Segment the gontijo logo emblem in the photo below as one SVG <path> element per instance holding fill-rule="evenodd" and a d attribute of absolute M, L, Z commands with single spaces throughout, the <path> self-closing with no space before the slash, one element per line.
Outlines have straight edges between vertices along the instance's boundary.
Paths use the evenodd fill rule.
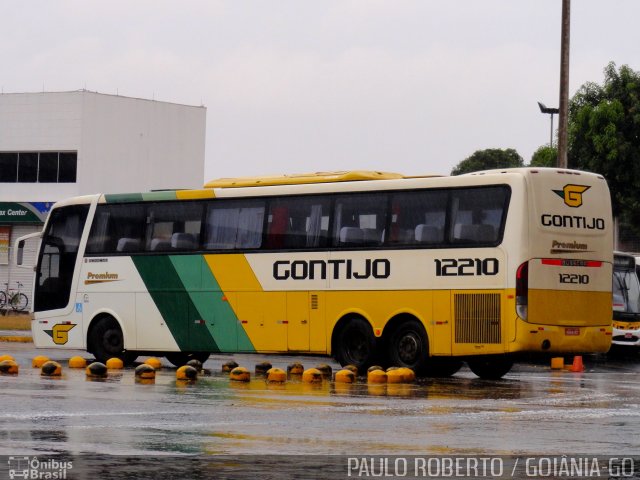
<path fill-rule="evenodd" d="M 577 185 L 572 184 L 568 184 L 564 186 L 563 190 L 554 190 L 552 191 L 562 198 L 563 198 L 565 204 L 570 207 L 580 207 L 583 202 L 582 198 L 582 194 L 590 188 L 589 186 Z"/>
<path fill-rule="evenodd" d="M 75 324 L 66 324 L 57 324 L 53 326 L 52 330 L 44 330 L 53 340 L 56 345 L 65 345 L 68 341 L 69 333 L 67 333 L 77 325 Z"/>

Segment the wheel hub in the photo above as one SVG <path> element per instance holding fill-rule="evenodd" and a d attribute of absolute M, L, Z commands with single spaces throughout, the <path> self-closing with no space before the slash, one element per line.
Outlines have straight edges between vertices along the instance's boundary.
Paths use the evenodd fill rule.
<path fill-rule="evenodd" d="M 415 335 L 409 334 L 402 337 L 398 343 L 398 353 L 401 360 L 407 364 L 411 364 L 415 361 L 420 350 L 420 341 Z"/>

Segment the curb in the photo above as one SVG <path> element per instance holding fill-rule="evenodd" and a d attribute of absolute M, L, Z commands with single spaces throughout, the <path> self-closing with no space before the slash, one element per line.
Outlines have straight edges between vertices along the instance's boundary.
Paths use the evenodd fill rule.
<path fill-rule="evenodd" d="M 12 342 L 25 343 L 29 343 L 33 342 L 33 340 L 31 336 L 0 336 L 0 342 Z"/>

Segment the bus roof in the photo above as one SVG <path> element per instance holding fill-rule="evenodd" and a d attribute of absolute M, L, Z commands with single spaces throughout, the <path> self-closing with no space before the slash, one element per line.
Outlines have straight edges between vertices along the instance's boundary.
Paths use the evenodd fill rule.
<path fill-rule="evenodd" d="M 234 188 L 260 186 L 297 185 L 302 184 L 325 183 L 359 181 L 384 180 L 411 178 L 426 178 L 440 175 L 407 176 L 397 173 L 359 170 L 354 171 L 318 172 L 313 173 L 287 174 L 275 176 L 225 178 L 217 179 L 207 182 L 203 188 Z"/>
<path fill-rule="evenodd" d="M 480 171 L 457 176 L 450 176 L 434 174 L 414 175 L 403 175 L 398 173 L 360 170 L 351 171 L 322 172 L 259 177 L 220 178 L 206 183 L 202 189 L 166 190 L 130 193 L 98 194 L 100 203 L 128 203 L 133 202 L 210 199 L 218 197 L 240 197 L 256 195 L 319 193 L 342 191 L 341 183 L 352 183 L 348 190 L 359 191 L 383 189 L 422 188 L 428 186 L 440 186 L 475 185 L 482 178 L 481 184 L 495 182 L 497 178 L 505 176 L 535 177 L 556 174 L 590 176 L 603 179 L 601 175 L 575 170 L 551 168 L 523 168 L 499 169 Z M 90 202 L 94 196 L 67 198 L 56 203 L 57 206 Z M 377 183 L 381 179 L 389 182 Z M 263 190 L 255 187 L 268 187 Z M 471 180 L 474 176 L 478 180 Z"/>

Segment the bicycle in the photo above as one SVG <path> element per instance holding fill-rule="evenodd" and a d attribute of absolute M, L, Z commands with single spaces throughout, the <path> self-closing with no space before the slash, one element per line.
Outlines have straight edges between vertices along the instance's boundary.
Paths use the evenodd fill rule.
<path fill-rule="evenodd" d="M 18 286 L 18 290 L 9 290 L 9 284 L 5 281 L 5 290 L 0 292 L 0 310 L 8 311 L 10 306 L 15 311 L 20 312 L 26 310 L 28 303 L 28 297 L 19 290 L 24 286 L 21 282 L 16 282 Z"/>

